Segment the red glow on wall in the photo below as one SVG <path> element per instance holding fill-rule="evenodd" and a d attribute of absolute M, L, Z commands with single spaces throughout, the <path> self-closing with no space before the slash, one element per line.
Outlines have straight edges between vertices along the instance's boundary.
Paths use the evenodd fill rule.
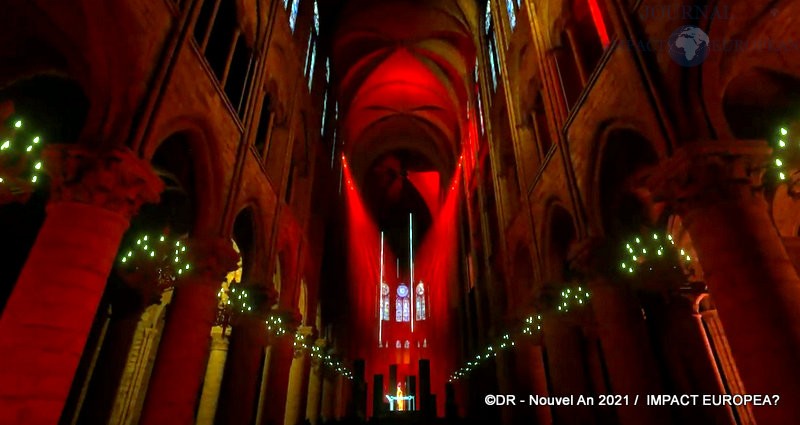
<path fill-rule="evenodd" d="M 447 372 L 455 365 L 457 352 L 457 336 L 454 331 L 457 327 L 453 321 L 458 302 L 453 296 L 458 293 L 459 270 L 458 265 L 459 254 L 458 243 L 458 218 L 460 190 L 458 190 L 461 177 L 459 166 L 448 186 L 455 189 L 447 191 L 438 214 L 434 216 L 434 221 L 431 229 L 423 241 L 416 256 L 416 265 L 418 277 L 430 287 L 430 317 L 427 324 L 427 330 L 432 346 L 429 355 L 431 362 L 431 391 L 437 394 L 437 411 L 442 415 L 444 407 L 444 387 L 447 380 Z"/>
<path fill-rule="evenodd" d="M 424 200 L 432 216 L 436 216 L 439 210 L 440 184 L 440 173 L 434 171 L 424 172 L 416 172 L 408 171 L 408 179 L 418 191 Z"/>
<path fill-rule="evenodd" d="M 599 5 L 596 0 L 587 0 L 592 17 L 603 47 L 604 49 L 607 48 L 610 42 L 606 26 Z"/>
<path fill-rule="evenodd" d="M 348 280 L 349 331 L 347 336 L 350 349 L 349 358 L 364 358 L 366 384 L 371 388 L 373 375 L 384 374 L 384 394 L 393 394 L 397 388 L 389 388 L 390 365 L 397 365 L 397 382 L 404 385 L 406 376 L 418 376 L 418 360 L 427 358 L 431 364 L 431 391 L 437 395 L 438 413 L 443 415 L 445 397 L 444 390 L 448 372 L 455 366 L 457 341 L 452 320 L 458 302 L 449 299 L 458 280 L 458 220 L 459 190 L 441 191 L 440 173 L 434 172 L 411 172 L 408 177 L 427 203 L 433 204 L 432 212 L 433 220 L 432 226 L 414 253 L 414 279 L 411 285 L 410 269 L 402 266 L 402 270 L 396 270 L 396 255 L 387 244 L 383 244 L 383 279 L 381 279 L 381 233 L 367 209 L 348 167 L 343 167 L 344 179 L 349 183 L 346 193 L 348 237 Z M 395 315 L 396 291 L 400 284 L 407 284 L 411 294 L 411 302 L 415 303 L 415 288 L 421 281 L 426 293 L 426 315 L 424 320 L 416 321 L 416 310 L 412 310 L 413 332 L 409 322 L 397 322 Z M 391 288 L 389 295 L 391 310 L 388 321 L 380 321 L 381 284 L 382 280 Z M 462 167 L 458 165 L 447 188 L 459 188 Z M 368 391 L 367 414 L 372 415 L 372 390 Z"/>

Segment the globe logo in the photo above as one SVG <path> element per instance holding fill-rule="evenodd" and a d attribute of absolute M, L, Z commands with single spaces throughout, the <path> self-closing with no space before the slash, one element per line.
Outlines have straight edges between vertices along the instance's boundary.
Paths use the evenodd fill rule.
<path fill-rule="evenodd" d="M 698 27 L 689 25 L 678 27 L 671 35 L 668 42 L 670 57 L 678 64 L 685 67 L 693 67 L 701 64 L 707 59 L 709 52 L 709 38 L 707 34 Z"/>

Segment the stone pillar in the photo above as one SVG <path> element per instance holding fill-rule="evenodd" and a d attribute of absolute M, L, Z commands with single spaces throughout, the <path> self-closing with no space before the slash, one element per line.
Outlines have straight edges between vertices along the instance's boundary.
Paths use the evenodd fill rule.
<path fill-rule="evenodd" d="M 725 394 L 725 390 L 717 370 L 714 358 L 707 343 L 702 323 L 698 322 L 694 313 L 696 294 L 684 288 L 679 295 L 673 295 L 663 305 L 659 305 L 648 311 L 648 315 L 652 314 L 659 325 L 658 335 L 662 341 L 663 352 L 674 391 L 679 394 Z M 722 424 L 736 424 L 730 408 L 726 406 L 706 406 L 699 403 L 674 410 L 674 420 L 683 424 L 692 422 Z"/>
<path fill-rule="evenodd" d="M 729 394 L 747 394 L 745 390 L 728 343 L 727 338 L 720 322 L 716 309 L 709 309 L 701 312 L 702 325 L 707 329 L 706 335 L 711 346 L 719 362 L 720 372 L 724 376 Z M 746 405 L 734 406 L 740 421 L 740 425 L 755 425 L 756 423 L 751 407 Z"/>
<path fill-rule="evenodd" d="M 0 423 L 51 424 L 57 423 L 61 414 L 121 240 L 130 220 L 143 202 L 156 202 L 163 185 L 147 163 L 139 159 L 131 151 L 92 152 L 80 146 L 51 145 L 44 153 L 43 162 L 51 180 L 51 195 L 47 208 L 47 216 L 0 319 L 0 361 L 5 366 L 0 368 Z"/>
<path fill-rule="evenodd" d="M 544 316 L 543 325 L 543 338 L 547 351 L 552 392 L 551 396 L 560 397 L 582 394 L 591 394 L 587 365 L 585 361 L 582 345 L 582 331 L 572 318 L 558 312 L 549 312 Z M 584 406 L 562 407 L 553 408 L 554 417 L 557 423 L 590 425 L 595 423 L 592 410 Z"/>
<path fill-rule="evenodd" d="M 291 369 L 294 358 L 294 350 L 293 343 L 299 314 L 294 311 L 285 310 L 278 313 L 286 327 L 287 332 L 282 335 L 273 335 L 270 342 L 270 348 L 269 371 L 267 375 L 266 389 L 262 403 L 264 410 L 262 424 L 278 425 L 283 424 L 285 420 Z"/>
<path fill-rule="evenodd" d="M 624 282 L 610 280 L 605 270 L 614 270 L 609 253 L 616 252 L 609 240 L 587 239 L 573 247 L 570 254 L 570 266 L 585 277 L 591 296 L 591 308 L 609 377 L 611 394 L 646 397 L 647 394 L 663 394 L 663 388 L 658 372 L 657 365 L 650 342 L 640 303 Z M 661 411 L 640 403 L 635 407 L 631 401 L 630 406 L 618 406 L 617 411 L 621 425 L 652 424 L 668 424 L 670 419 Z"/>
<path fill-rule="evenodd" d="M 225 367 L 229 344 L 228 338 L 230 333 L 230 328 L 226 328 L 223 334 L 223 326 L 214 326 L 211 330 L 211 342 L 210 353 L 206 369 L 205 377 L 199 404 L 196 423 L 198 425 L 213 425 L 216 413 Z"/>
<path fill-rule="evenodd" d="M 336 376 L 329 371 L 323 371 L 322 375 L 323 377 L 322 399 L 320 416 L 323 423 L 334 419 L 336 410 L 335 406 L 336 398 Z"/>
<path fill-rule="evenodd" d="M 522 390 L 522 394 L 548 396 L 547 379 L 543 357 L 542 348 L 539 341 L 534 340 L 532 337 L 517 340 L 514 352 L 514 373 L 518 384 Z M 515 413 L 515 418 L 519 424 L 531 416 L 536 417 L 536 425 L 549 425 L 553 422 L 550 408 L 547 406 L 529 406 L 528 408 L 534 410 L 533 416 L 526 408 Z"/>
<path fill-rule="evenodd" d="M 363 359 L 355 359 L 353 368 L 354 378 L 354 384 L 352 387 L 352 400 L 354 404 L 354 411 L 353 413 L 357 419 L 363 422 L 367 420 L 367 398 L 368 392 L 366 379 L 365 362 Z"/>
<path fill-rule="evenodd" d="M 749 394 L 779 394 L 785 401 L 800 396 L 800 370 L 797 366 L 800 353 L 800 279 L 773 224 L 763 193 L 761 177 L 769 161 L 771 151 L 764 142 L 734 140 L 725 142 L 715 141 L 696 142 L 682 147 L 651 176 L 648 183 L 658 199 L 667 200 L 680 215 L 693 243 L 708 286 L 713 296 L 744 383 Z M 800 423 L 800 403 L 780 403 L 776 406 L 753 407 L 759 425 Z"/>
<path fill-rule="evenodd" d="M 318 357 L 312 357 L 308 389 L 308 397 L 306 407 L 306 416 L 312 425 L 317 425 L 321 423 L 320 418 L 322 399 L 323 376 L 321 363 Z M 319 339 L 315 342 L 315 346 L 319 348 L 320 352 L 324 349 L 325 343 L 325 339 Z"/>
<path fill-rule="evenodd" d="M 423 412 L 423 415 L 435 416 L 436 408 L 431 402 L 430 362 L 428 359 L 420 359 L 418 363 L 418 371 L 419 383 L 418 394 L 417 409 Z"/>
<path fill-rule="evenodd" d="M 383 398 L 384 378 L 384 374 L 377 374 L 373 376 L 373 386 L 372 390 L 373 394 L 372 401 L 372 413 L 373 417 L 380 417 L 383 413 L 383 407 L 384 403 Z"/>
<path fill-rule="evenodd" d="M 294 349 L 294 358 L 291 364 L 287 394 L 286 409 L 284 423 L 286 425 L 295 425 L 305 419 L 305 410 L 305 403 L 306 399 L 303 397 L 306 393 L 308 382 L 306 378 L 308 373 L 308 352 L 304 349 Z M 311 337 L 312 328 L 305 326 L 301 326 L 297 332 L 305 338 Z"/>
<path fill-rule="evenodd" d="M 160 304 L 148 307 L 143 314 L 132 339 L 127 357 L 127 361 L 117 390 L 109 423 L 121 425 L 131 425 L 138 424 L 148 385 L 165 322 L 166 309 L 172 298 L 173 289 L 168 289 L 163 294 Z"/>
<path fill-rule="evenodd" d="M 265 386 L 264 377 L 265 367 L 268 363 L 266 348 L 268 344 L 268 335 L 265 320 L 278 295 L 266 284 L 250 284 L 246 287 L 254 310 L 246 313 L 230 311 L 230 324 L 233 329 L 230 342 L 216 422 L 231 425 L 251 425 L 257 415 L 262 386 Z"/>
<path fill-rule="evenodd" d="M 238 255 L 233 249 L 230 240 L 222 238 L 189 241 L 189 251 L 194 272 L 180 280 L 175 292 L 173 300 L 168 310 L 163 339 L 160 345 L 142 415 L 141 424 L 152 425 L 168 423 L 189 424 L 195 421 L 195 412 L 208 359 L 211 329 L 216 320 L 218 300 L 217 294 L 226 274 L 237 267 Z"/>

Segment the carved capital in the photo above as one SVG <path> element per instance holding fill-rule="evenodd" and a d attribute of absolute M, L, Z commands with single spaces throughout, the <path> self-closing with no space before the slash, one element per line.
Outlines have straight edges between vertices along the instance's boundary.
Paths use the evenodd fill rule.
<path fill-rule="evenodd" d="M 56 144 L 47 146 L 42 155 L 44 167 L 51 180 L 51 202 L 75 202 L 95 205 L 118 213 L 129 219 L 136 213 L 142 204 L 158 202 L 164 184 L 152 169 L 149 163 L 139 158 L 129 149 L 115 149 L 108 151 L 93 151 L 81 146 Z"/>
<path fill-rule="evenodd" d="M 680 148 L 673 156 L 661 163 L 648 179 L 646 183 L 653 193 L 656 200 L 669 202 L 680 215 L 692 209 L 721 202 L 754 200 L 763 193 L 762 176 L 768 165 L 772 151 L 765 141 L 751 140 L 733 140 L 731 141 L 705 141 L 693 143 Z"/>
<path fill-rule="evenodd" d="M 568 260 L 569 268 L 583 278 L 590 279 L 606 276 L 610 273 L 611 264 L 615 263 L 615 259 L 616 249 L 608 239 L 595 237 L 591 237 L 574 244 L 570 248 L 568 254 Z"/>
<path fill-rule="evenodd" d="M 228 273 L 237 269 L 239 259 L 239 255 L 233 248 L 230 240 L 223 238 L 198 238 L 196 239 L 190 239 L 187 244 L 190 261 L 193 271 L 193 275 L 202 279 L 210 281 L 215 284 L 220 284 Z"/>

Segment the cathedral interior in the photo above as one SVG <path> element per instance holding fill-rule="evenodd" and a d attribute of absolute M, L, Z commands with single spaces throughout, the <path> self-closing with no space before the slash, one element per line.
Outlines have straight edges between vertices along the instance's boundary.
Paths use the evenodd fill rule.
<path fill-rule="evenodd" d="M 0 0 L 0 244 L 0 424 L 287 425 L 311 424 L 766 425 L 800 424 L 800 2 L 791 0 L 706 1 L 608 0 Z"/>

